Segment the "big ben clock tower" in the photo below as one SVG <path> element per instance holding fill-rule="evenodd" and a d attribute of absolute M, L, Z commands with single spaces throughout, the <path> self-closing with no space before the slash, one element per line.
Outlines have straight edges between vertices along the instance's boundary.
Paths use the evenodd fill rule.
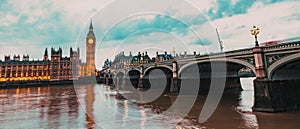
<path fill-rule="evenodd" d="M 89 76 L 95 76 L 95 47 L 96 39 L 93 29 L 92 20 L 89 27 L 89 31 L 86 38 L 86 75 Z"/>

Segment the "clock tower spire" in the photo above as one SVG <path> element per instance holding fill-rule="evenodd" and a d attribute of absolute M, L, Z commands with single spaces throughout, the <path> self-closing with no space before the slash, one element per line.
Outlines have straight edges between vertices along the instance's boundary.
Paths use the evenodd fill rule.
<path fill-rule="evenodd" d="M 92 18 L 90 22 L 90 23 L 88 36 L 91 35 L 89 36 L 94 36 L 93 26 L 92 22 Z"/>
<path fill-rule="evenodd" d="M 89 28 L 89 31 L 86 38 L 86 76 L 95 76 L 95 47 L 96 39 L 93 28 L 92 19 L 91 20 Z"/>

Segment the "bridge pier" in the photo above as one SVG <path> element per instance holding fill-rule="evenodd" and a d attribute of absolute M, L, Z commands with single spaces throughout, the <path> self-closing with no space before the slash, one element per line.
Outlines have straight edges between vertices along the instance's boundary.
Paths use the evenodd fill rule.
<path fill-rule="evenodd" d="M 171 81 L 170 93 L 179 93 L 179 81 L 177 77 L 173 77 Z"/>
<path fill-rule="evenodd" d="M 266 73 L 267 73 L 266 66 L 265 68 L 266 61 L 263 50 L 261 47 L 255 47 L 254 46 L 253 51 L 255 62 L 256 74 L 256 78 L 254 81 L 254 94 L 255 98 L 254 102 L 254 106 L 252 107 L 253 111 L 270 112 L 278 112 L 285 111 L 293 109 L 299 109 L 300 105 L 300 100 L 299 96 L 300 94 L 300 90 L 299 83 L 300 85 L 300 80 L 270 80 Z"/>
<path fill-rule="evenodd" d="M 141 90 L 144 88 L 144 67 L 142 64 L 140 67 L 140 76 L 138 82 L 138 88 L 136 89 Z"/>
<path fill-rule="evenodd" d="M 225 89 L 233 89 L 241 91 L 243 90 L 241 85 L 240 78 L 238 77 L 228 77 L 226 78 Z"/>
<path fill-rule="evenodd" d="M 171 82 L 170 93 L 179 93 L 179 87 L 178 89 L 179 84 L 178 79 L 177 67 L 177 63 L 174 59 L 172 62 L 173 68 L 172 66 L 173 69 L 172 70 L 173 74 Z"/>
<path fill-rule="evenodd" d="M 120 89 L 122 87 L 124 89 L 126 77 L 122 76 L 124 77 L 116 77 L 114 83 L 115 81 L 115 85 L 117 89 Z"/>
<path fill-rule="evenodd" d="M 266 60 L 264 54 L 263 48 L 259 47 L 254 47 L 253 50 L 254 57 L 255 63 L 256 78 L 260 79 L 263 78 L 268 78 L 267 75 L 265 64 L 266 64 Z"/>
<path fill-rule="evenodd" d="M 255 102 L 254 101 L 253 111 L 270 112 L 278 112 L 296 109 L 300 109 L 300 100 L 299 96 L 300 94 L 300 90 L 299 83 L 300 85 L 300 80 L 278 80 L 274 81 L 265 79 L 255 79 L 254 82 Z"/>

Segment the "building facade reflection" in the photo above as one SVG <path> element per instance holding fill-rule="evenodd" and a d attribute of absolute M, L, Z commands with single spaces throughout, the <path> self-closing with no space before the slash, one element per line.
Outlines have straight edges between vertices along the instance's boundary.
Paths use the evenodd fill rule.
<path fill-rule="evenodd" d="M 254 96 L 246 92 L 253 92 L 253 90 L 226 92 L 212 117 L 206 122 L 202 124 L 197 123 L 197 119 L 201 110 L 206 97 L 205 95 L 199 95 L 195 104 L 191 112 L 179 124 L 177 116 L 169 115 L 165 115 L 160 117 L 156 117 L 170 107 L 176 98 L 173 96 L 163 96 L 151 103 L 145 105 L 134 103 L 132 101 L 115 97 L 114 89 L 101 85 L 82 85 L 76 87 L 70 86 L 36 87 L 29 88 L 7 89 L 0 89 L 0 122 L 1 128 L 96 128 L 100 127 L 107 128 L 113 127 L 118 128 L 175 128 L 176 124 L 178 128 L 187 128 L 191 127 L 200 128 L 295 128 L 300 127 L 299 118 L 300 112 L 296 111 L 284 113 L 269 114 L 263 113 L 254 113 L 246 109 L 251 107 L 248 102 L 252 100 Z M 131 92 L 119 91 L 119 93 L 129 93 Z M 78 108 L 81 104 L 83 108 Z"/>
<path fill-rule="evenodd" d="M 94 112 L 94 104 L 95 98 L 94 87 L 93 85 L 89 85 L 87 86 L 86 87 L 86 94 L 85 99 L 86 107 L 85 105 L 86 109 L 85 117 L 86 119 L 86 128 L 91 129 L 89 128 L 93 128 L 95 127 Z"/>
<path fill-rule="evenodd" d="M 1 118 L 7 122 L 3 123 L 0 120 L 1 127 L 5 128 L 6 123 L 8 123 L 7 127 L 16 128 L 22 128 L 27 127 L 23 125 L 28 125 L 28 128 L 32 127 L 33 128 L 44 128 L 45 124 L 48 127 L 60 127 L 66 121 L 70 122 L 69 127 L 76 125 L 73 119 L 78 117 L 78 108 L 77 97 L 73 86 L 66 86 L 62 87 L 56 86 L 51 87 L 34 87 L 28 88 L 6 89 L 0 89 L 1 98 L 0 105 L 0 114 Z M 30 125 L 34 123 L 27 122 L 33 120 L 37 124 Z M 18 122 L 15 124 L 8 124 L 12 122 Z"/>

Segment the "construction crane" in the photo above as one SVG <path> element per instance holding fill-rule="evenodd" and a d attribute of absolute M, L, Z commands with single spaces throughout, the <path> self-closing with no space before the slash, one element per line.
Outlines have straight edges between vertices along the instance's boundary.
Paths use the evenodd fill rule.
<path fill-rule="evenodd" d="M 224 49 L 222 42 L 220 38 L 219 33 L 217 29 L 216 27 L 216 30 L 217 36 L 219 43 L 220 47 L 220 51 L 223 52 L 223 47 Z"/>

